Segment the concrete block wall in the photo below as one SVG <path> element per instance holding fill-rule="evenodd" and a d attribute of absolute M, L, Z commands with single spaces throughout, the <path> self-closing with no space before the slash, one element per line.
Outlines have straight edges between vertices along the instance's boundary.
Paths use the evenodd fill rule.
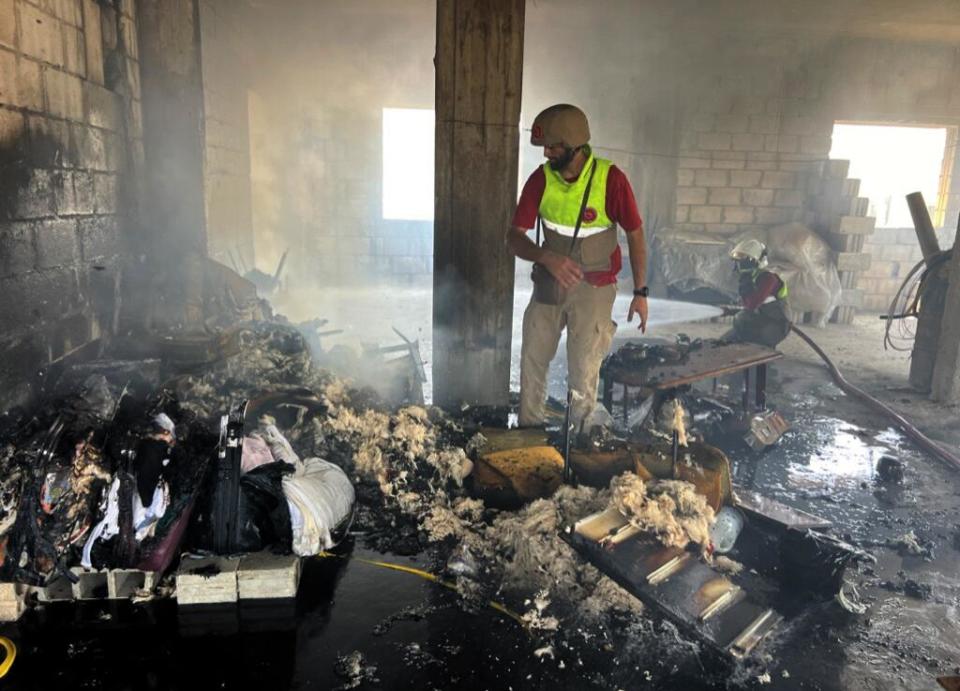
<path fill-rule="evenodd" d="M 251 219 L 250 156 L 248 89 L 249 68 L 244 47 L 247 42 L 247 32 L 256 28 L 245 25 L 238 3 L 232 0 L 200 0 L 201 53 L 204 99 L 205 156 L 204 161 L 205 208 L 208 251 L 210 256 L 227 265 L 233 266 L 228 254 L 233 254 L 239 264 L 252 268 L 256 263 Z M 262 266 L 260 270 L 269 270 L 273 266 Z"/>
<path fill-rule="evenodd" d="M 808 116 L 784 114 L 784 109 L 796 105 L 779 97 L 766 97 L 759 93 L 746 97 L 731 99 L 721 111 L 705 110 L 691 114 L 681 134 L 681 148 L 677 171 L 676 230 L 704 232 L 726 236 L 794 221 L 804 221 L 806 196 L 812 180 L 819 178 L 830 147 L 831 123 Z"/>
<path fill-rule="evenodd" d="M 136 86 L 139 69 L 136 63 L 136 35 L 133 2 L 126 1 L 110 6 L 89 0 L 0 0 L 0 325 L 0 403 L 3 409 L 31 398 L 46 366 L 89 345 L 112 329 L 119 304 L 119 266 L 124 250 L 121 236 L 129 220 L 128 189 L 131 153 L 136 147 Z"/>

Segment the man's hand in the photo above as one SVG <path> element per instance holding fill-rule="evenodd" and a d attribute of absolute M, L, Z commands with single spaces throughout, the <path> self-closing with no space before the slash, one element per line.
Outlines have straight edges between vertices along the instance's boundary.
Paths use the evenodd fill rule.
<path fill-rule="evenodd" d="M 541 262 L 557 280 L 564 289 L 570 289 L 577 285 L 583 278 L 583 272 L 581 266 L 568 257 L 550 252 L 542 258 Z"/>
<path fill-rule="evenodd" d="M 634 296 L 629 307 L 628 318 L 628 322 L 632 322 L 634 314 L 639 315 L 639 330 L 643 333 L 645 333 L 648 315 L 648 307 L 647 298 L 639 296 Z"/>

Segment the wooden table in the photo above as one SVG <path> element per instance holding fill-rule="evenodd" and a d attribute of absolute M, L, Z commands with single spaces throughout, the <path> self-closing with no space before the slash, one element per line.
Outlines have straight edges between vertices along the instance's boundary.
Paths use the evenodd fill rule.
<path fill-rule="evenodd" d="M 604 364 L 599 375 L 603 378 L 603 402 L 608 410 L 612 409 L 613 384 L 619 383 L 624 386 L 623 406 L 626 420 L 629 387 L 639 387 L 653 389 L 655 393 L 661 393 L 686 385 L 713 378 L 715 387 L 718 376 L 744 371 L 743 409 L 745 413 L 750 413 L 751 369 L 756 368 L 755 387 L 755 407 L 759 410 L 766 409 L 766 365 L 783 357 L 782 353 L 768 347 L 749 343 L 707 343 L 703 347 L 690 351 L 684 362 L 659 364 L 648 367 L 627 367 Z"/>

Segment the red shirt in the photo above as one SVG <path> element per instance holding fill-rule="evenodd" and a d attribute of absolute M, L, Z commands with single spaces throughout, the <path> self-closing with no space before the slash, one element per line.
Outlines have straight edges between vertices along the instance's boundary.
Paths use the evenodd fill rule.
<path fill-rule="evenodd" d="M 754 290 L 747 294 L 741 296 L 744 307 L 748 310 L 756 310 L 768 297 L 775 296 L 781 287 L 782 282 L 776 274 L 769 272 L 763 272 L 757 278 L 754 285 Z"/>
<path fill-rule="evenodd" d="M 642 222 L 633 191 L 625 174 L 615 166 L 610 166 L 607 178 L 606 201 L 606 214 L 628 233 L 642 229 Z M 540 204 L 546 184 L 546 180 L 542 167 L 538 167 L 530 176 L 524 185 L 512 222 L 513 226 L 528 230 L 534 228 Z M 619 244 L 610 257 L 610 269 L 606 271 L 585 273 L 584 280 L 597 287 L 616 283 L 618 274 L 622 266 L 622 254 Z"/>

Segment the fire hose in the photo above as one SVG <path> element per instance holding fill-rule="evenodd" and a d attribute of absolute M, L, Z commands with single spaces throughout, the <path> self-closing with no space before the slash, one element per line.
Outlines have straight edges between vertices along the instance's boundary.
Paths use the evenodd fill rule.
<path fill-rule="evenodd" d="M 374 566 L 417 576 L 426 580 L 439 584 L 453 591 L 457 590 L 455 584 L 446 581 L 427 571 L 401 564 L 353 556 L 349 557 L 326 551 L 322 551 L 316 555 L 321 558 L 338 558 L 349 559 Z M 527 623 L 520 615 L 498 602 L 491 600 L 486 603 L 490 608 L 504 615 L 520 624 L 523 628 L 527 630 Z"/>
<path fill-rule="evenodd" d="M 893 422 L 899 430 L 923 451 L 939 459 L 956 470 L 960 470 L 960 458 L 926 436 L 905 418 L 890 407 L 849 382 L 843 376 L 839 370 L 822 349 L 806 334 L 793 324 L 791 330 L 810 346 L 824 362 L 837 386 L 846 393 L 860 401 L 873 411 L 885 416 Z"/>

